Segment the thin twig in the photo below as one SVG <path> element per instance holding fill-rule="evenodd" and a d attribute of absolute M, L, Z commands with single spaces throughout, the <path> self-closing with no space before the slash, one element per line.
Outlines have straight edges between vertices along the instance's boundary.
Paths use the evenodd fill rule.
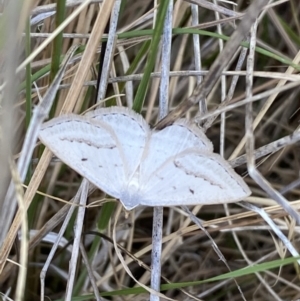
<path fill-rule="evenodd" d="M 166 116 L 168 111 L 169 83 L 170 59 L 171 50 L 172 26 L 173 0 L 169 0 L 169 4 L 167 10 L 164 23 L 162 42 L 162 55 L 161 60 L 162 64 L 161 71 L 161 78 L 159 100 L 159 117 L 160 119 Z M 162 238 L 163 226 L 163 207 L 154 207 L 153 212 L 152 246 L 153 245 L 151 256 L 151 262 L 152 266 L 151 271 L 151 287 L 153 290 L 160 291 L 161 265 Z M 150 301 L 159 301 L 160 297 L 156 294 L 150 294 Z"/>

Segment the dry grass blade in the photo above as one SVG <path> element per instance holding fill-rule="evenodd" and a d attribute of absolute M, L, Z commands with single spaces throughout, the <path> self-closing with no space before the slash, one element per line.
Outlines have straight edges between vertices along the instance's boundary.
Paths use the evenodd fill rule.
<path fill-rule="evenodd" d="M 21 255 L 20 262 L 20 267 L 18 276 L 17 287 L 16 293 L 15 300 L 22 301 L 24 297 L 24 293 L 26 285 L 26 276 L 28 260 L 28 222 L 26 208 L 24 201 L 23 195 L 24 195 L 22 187 L 22 182 L 19 176 L 17 168 L 13 162 L 11 162 L 11 170 L 12 178 L 16 191 L 16 196 L 20 210 L 22 218 L 21 233 L 22 240 L 21 241 L 21 247 L 20 251 Z"/>
<path fill-rule="evenodd" d="M 94 55 L 96 51 L 97 46 L 102 37 L 107 21 L 110 16 L 114 1 L 104 0 L 100 11 L 96 20 L 89 40 L 86 46 L 86 48 L 81 60 L 74 78 L 72 82 L 72 85 L 65 101 L 65 105 L 62 109 L 61 114 L 72 112 L 83 84 L 93 60 Z"/>
<path fill-rule="evenodd" d="M 286 212 L 290 214 L 293 219 L 295 219 L 296 223 L 300 226 L 300 215 L 289 203 L 283 196 L 274 189 L 256 168 L 255 164 L 254 155 L 254 146 L 253 123 L 253 106 L 252 101 L 246 105 L 246 134 L 245 136 L 247 140 L 246 148 L 247 158 L 247 163 L 248 171 L 250 175 L 255 181 L 266 193 L 277 201 L 279 205 L 281 205 Z M 247 68 L 248 74 L 246 78 L 246 82 L 247 86 L 246 92 L 248 97 L 252 97 L 253 79 L 253 74 L 254 56 L 255 50 L 256 36 L 257 22 L 253 26 L 251 33 L 252 33 L 250 41 L 250 51 L 247 62 Z"/>
<path fill-rule="evenodd" d="M 85 208 L 87 201 L 88 194 L 89 184 L 87 180 L 83 180 L 82 184 L 81 185 L 81 189 L 79 205 L 80 205 L 76 219 L 75 225 L 74 238 L 73 246 L 72 251 L 72 255 L 70 260 L 69 271 L 69 275 L 67 284 L 65 300 L 67 301 L 71 301 L 72 300 L 73 290 L 75 282 L 76 272 L 76 268 L 79 257 L 79 247 L 81 239 L 81 236 L 83 228 L 83 224 L 85 212 Z"/>
<path fill-rule="evenodd" d="M 39 129 L 42 123 L 47 116 L 49 112 L 60 82 L 63 76 L 69 60 L 76 48 L 71 48 L 65 59 L 64 64 L 60 71 L 57 75 L 45 96 L 45 99 L 37 106 L 32 118 L 31 123 L 24 141 L 22 154 L 18 162 L 18 170 L 22 181 L 24 181 L 31 157 L 37 138 Z M 1 215 L 2 219 L 7 219 L 7 224 L 5 228 L 3 227 L 2 237 L 1 238 L 3 242 L 0 252 L 0 257 L 4 259 L 0 264 L 0 272 L 2 271 L 4 264 L 14 240 L 18 229 L 22 219 L 22 214 L 17 214 L 7 236 L 6 232 L 9 226 L 15 210 L 16 202 L 14 198 L 14 187 L 12 182 L 8 189 L 5 202 L 9 204 L 6 208 L 11 208 L 9 212 L 2 210 Z M 29 207 L 30 202 L 25 201 L 25 208 Z"/>
<path fill-rule="evenodd" d="M 288 136 L 282 138 L 267 145 L 265 145 L 255 150 L 254 154 L 253 155 L 255 159 L 259 159 L 260 158 L 274 153 L 278 151 L 283 148 L 296 143 L 299 142 L 300 138 L 300 132 L 299 130 Z M 247 156 L 246 154 L 229 161 L 232 167 L 236 167 L 241 165 L 247 163 Z"/>
<path fill-rule="evenodd" d="M 218 80 L 223 70 L 227 65 L 229 60 L 233 55 L 236 51 L 240 44 L 247 34 L 251 26 L 264 6 L 267 4 L 268 0 L 262 0 L 260 1 L 254 1 L 250 6 L 241 22 L 233 34 L 223 50 L 210 68 L 209 72 L 206 76 L 202 83 L 198 85 L 195 89 L 193 93 L 189 98 L 185 100 L 174 110 L 167 116 L 156 125 L 156 129 L 161 129 L 167 125 L 173 123 L 176 119 L 180 117 L 188 111 L 192 106 L 206 98 L 211 91 L 213 87 Z"/>
<path fill-rule="evenodd" d="M 215 4 L 205 0 L 187 0 L 187 2 L 206 8 L 213 11 L 217 13 L 223 14 L 232 17 L 237 17 L 242 16 L 242 14 L 226 8 Z"/>

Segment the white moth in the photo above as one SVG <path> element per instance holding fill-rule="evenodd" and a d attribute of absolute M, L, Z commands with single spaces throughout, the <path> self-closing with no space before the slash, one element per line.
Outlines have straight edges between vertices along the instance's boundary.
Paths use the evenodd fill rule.
<path fill-rule="evenodd" d="M 243 180 L 220 155 L 213 153 L 212 144 L 201 130 L 186 120 L 182 119 L 160 131 L 151 130 L 142 116 L 125 107 L 113 107 L 109 108 L 103 108 L 90 112 L 83 116 L 71 114 L 55 118 L 42 125 L 39 138 L 55 155 L 89 181 L 109 195 L 120 200 L 126 209 L 130 210 L 139 205 L 152 206 L 167 206 L 209 204 L 219 204 L 239 201 L 251 194 L 250 190 Z"/>

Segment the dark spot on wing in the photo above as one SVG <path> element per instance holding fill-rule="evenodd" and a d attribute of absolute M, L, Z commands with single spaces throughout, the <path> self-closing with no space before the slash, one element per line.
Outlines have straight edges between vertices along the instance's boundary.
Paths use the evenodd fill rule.
<path fill-rule="evenodd" d="M 89 159 L 85 158 L 82 158 L 81 161 L 87 161 Z"/>
<path fill-rule="evenodd" d="M 190 187 L 189 190 L 193 195 L 194 193 L 194 189 L 193 191 Z"/>

